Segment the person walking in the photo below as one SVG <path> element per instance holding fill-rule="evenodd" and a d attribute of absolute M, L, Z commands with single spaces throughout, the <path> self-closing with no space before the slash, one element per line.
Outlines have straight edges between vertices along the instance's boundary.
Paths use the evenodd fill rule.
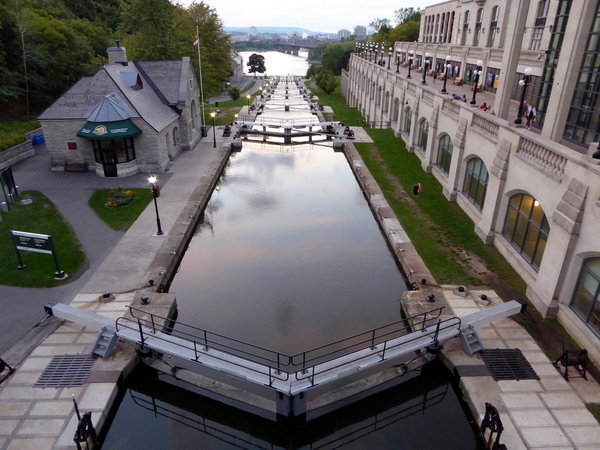
<path fill-rule="evenodd" d="M 535 109 L 535 104 L 531 103 L 533 104 L 528 105 L 526 115 L 526 126 L 527 130 L 530 130 L 531 122 L 535 119 L 537 112 L 536 107 Z"/>

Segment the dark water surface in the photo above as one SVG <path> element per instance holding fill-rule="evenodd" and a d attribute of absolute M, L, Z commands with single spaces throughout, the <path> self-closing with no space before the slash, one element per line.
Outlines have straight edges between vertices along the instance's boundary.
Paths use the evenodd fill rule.
<path fill-rule="evenodd" d="M 170 288 L 177 298 L 179 315 L 178 321 L 287 354 L 294 354 L 401 319 L 399 298 L 406 289 L 405 279 L 399 270 L 343 154 L 334 152 L 330 146 L 305 144 L 289 146 L 245 142 L 243 150 L 233 155 L 220 182 L 219 189 L 213 193 L 202 224 L 193 238 Z"/>

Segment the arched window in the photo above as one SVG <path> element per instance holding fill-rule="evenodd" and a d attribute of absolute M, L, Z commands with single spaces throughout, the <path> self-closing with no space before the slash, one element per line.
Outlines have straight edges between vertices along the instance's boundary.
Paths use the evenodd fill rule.
<path fill-rule="evenodd" d="M 419 124 L 419 145 L 424 152 L 425 152 L 427 148 L 428 136 L 428 122 L 426 119 L 422 119 L 420 123 Z"/>
<path fill-rule="evenodd" d="M 463 190 L 464 195 L 476 206 L 481 210 L 483 209 L 489 176 L 486 166 L 480 158 L 476 157 L 468 161 Z"/>
<path fill-rule="evenodd" d="M 389 112 L 389 108 L 390 96 L 389 92 L 386 92 L 385 95 L 383 109 L 384 107 L 384 112 L 387 113 Z"/>
<path fill-rule="evenodd" d="M 469 28 L 470 15 L 470 11 L 466 10 L 464 14 L 463 28 L 462 33 L 461 41 L 461 45 L 466 45 L 466 41 Z"/>
<path fill-rule="evenodd" d="M 197 116 L 196 105 L 194 100 L 192 100 L 191 105 L 192 127 L 193 129 L 197 128 Z"/>
<path fill-rule="evenodd" d="M 173 131 L 173 145 L 175 146 L 179 145 L 179 132 L 178 127 L 175 127 Z"/>
<path fill-rule="evenodd" d="M 165 136 L 166 145 L 167 151 L 170 147 L 171 142 L 169 132 L 167 132 Z"/>
<path fill-rule="evenodd" d="M 491 19 L 489 29 L 487 47 L 493 47 L 498 28 L 499 6 L 494 6 L 493 10 L 492 8 Z"/>
<path fill-rule="evenodd" d="M 600 292 L 600 258 L 592 258 L 584 261 L 570 306 L 581 318 L 585 322 L 598 334 L 600 334 L 600 304 L 599 300 Z"/>
<path fill-rule="evenodd" d="M 376 105 L 380 105 L 381 104 L 382 94 L 382 87 L 380 86 L 378 86 L 377 93 L 376 101 Z"/>
<path fill-rule="evenodd" d="M 411 127 L 411 116 L 412 112 L 410 107 L 407 107 L 404 112 L 405 114 L 403 131 L 408 135 L 410 135 Z"/>
<path fill-rule="evenodd" d="M 549 224 L 542 208 L 538 201 L 526 194 L 519 194 L 514 196 L 510 199 L 506 218 L 503 231 L 503 235 L 536 270 L 539 270 L 546 244 L 549 232 Z"/>
<path fill-rule="evenodd" d="M 398 98 L 397 97 L 394 101 L 393 112 L 392 116 L 392 120 L 397 123 L 398 122 L 399 114 L 399 105 L 400 103 Z"/>
<path fill-rule="evenodd" d="M 479 44 L 481 33 L 483 17 L 483 12 L 484 12 L 483 8 L 479 8 L 476 15 L 475 31 L 474 36 L 473 46 L 478 46 Z"/>
<path fill-rule="evenodd" d="M 450 167 L 453 149 L 453 144 L 450 136 L 446 134 L 440 138 L 439 143 L 437 158 L 436 164 L 444 174 L 448 175 Z"/>

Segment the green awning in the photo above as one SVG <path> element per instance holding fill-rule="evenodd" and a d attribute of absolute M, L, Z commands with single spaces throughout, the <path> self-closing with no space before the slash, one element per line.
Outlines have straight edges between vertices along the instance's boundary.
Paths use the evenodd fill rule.
<path fill-rule="evenodd" d="M 135 125 L 130 119 L 121 121 L 97 123 L 89 122 L 86 123 L 77 134 L 77 136 L 89 139 L 116 139 L 136 136 L 142 133 L 142 130 Z"/>

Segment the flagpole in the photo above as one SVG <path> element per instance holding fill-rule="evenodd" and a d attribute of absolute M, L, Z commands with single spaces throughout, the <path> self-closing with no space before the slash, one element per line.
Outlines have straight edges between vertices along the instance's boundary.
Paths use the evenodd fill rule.
<path fill-rule="evenodd" d="M 199 31 L 198 27 L 196 24 L 196 29 L 197 33 L 196 35 L 198 39 L 197 49 L 198 51 L 199 72 L 200 88 L 201 100 L 202 120 L 202 125 L 204 128 L 205 124 L 205 115 L 204 102 L 203 85 L 202 76 L 201 57 L 200 50 Z"/>

